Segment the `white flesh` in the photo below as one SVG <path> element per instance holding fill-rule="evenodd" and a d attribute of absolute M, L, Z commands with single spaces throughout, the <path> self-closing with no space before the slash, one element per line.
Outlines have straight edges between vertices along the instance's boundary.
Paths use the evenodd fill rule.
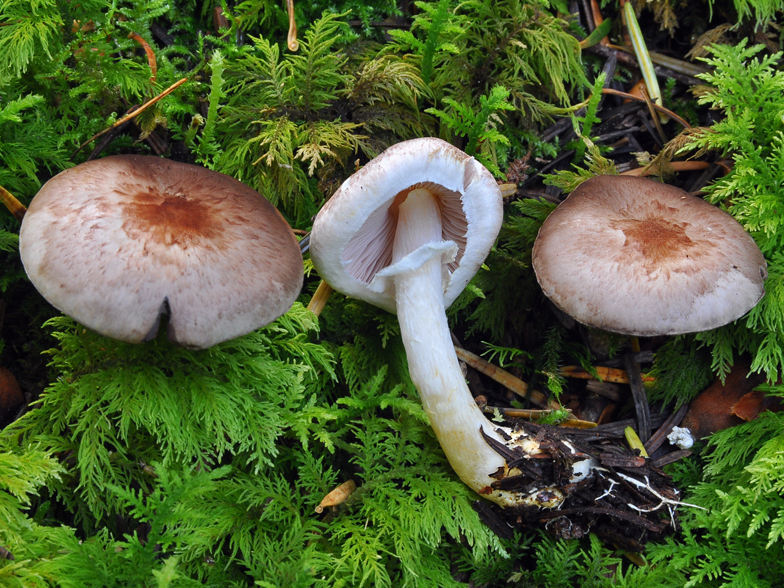
<path fill-rule="evenodd" d="M 505 441 L 482 414 L 468 388 L 458 362 L 451 339 L 445 312 L 442 282 L 442 255 L 436 255 L 417 268 L 395 276 L 397 311 L 408 359 L 410 375 L 420 394 L 423 405 L 438 439 L 453 469 L 466 485 L 493 501 L 505 506 L 519 505 L 534 500 L 518 493 L 502 492 L 489 488 L 494 479 L 489 476 L 499 469 L 506 471 L 506 461 L 487 444 L 480 432 L 481 427 L 487 436 L 507 445 L 514 443 Z M 429 242 L 441 243 L 441 224 L 439 208 L 435 198 L 425 189 L 413 190 L 400 206 L 393 253 L 393 264 Z M 535 442 L 528 440 L 528 447 L 534 452 L 539 452 Z"/>

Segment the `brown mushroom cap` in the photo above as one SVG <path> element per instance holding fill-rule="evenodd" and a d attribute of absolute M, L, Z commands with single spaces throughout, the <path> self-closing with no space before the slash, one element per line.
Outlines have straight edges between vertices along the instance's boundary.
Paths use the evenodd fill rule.
<path fill-rule="evenodd" d="M 689 195 L 681 189 L 644 178 L 616 176 L 598 176 L 581 184 L 544 222 L 533 248 L 533 266 L 543 291 L 557 306 L 582 323 L 609 331 L 638 336 L 671 335 L 713 329 L 741 317 L 762 298 L 767 274 L 765 260 L 750 235 L 728 214 L 700 198 Z"/>
<path fill-rule="evenodd" d="M 249 332 L 267 324 L 288 310 L 298 295 L 303 282 L 302 259 L 295 236 L 279 212 L 257 192 L 228 176 L 199 167 L 150 156 L 123 155 L 90 161 L 60 173 L 45 184 L 30 205 L 20 230 L 20 253 L 29 278 L 49 302 L 84 325 L 104 335 L 135 343 L 155 337 L 161 313 L 169 313 L 168 339 L 184 346 L 202 349 Z"/>

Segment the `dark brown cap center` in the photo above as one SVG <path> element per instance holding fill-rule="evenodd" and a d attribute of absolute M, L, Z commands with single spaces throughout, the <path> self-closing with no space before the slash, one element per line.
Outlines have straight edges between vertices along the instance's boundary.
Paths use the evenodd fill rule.
<path fill-rule="evenodd" d="M 634 259 L 635 263 L 642 265 L 647 273 L 651 274 L 657 270 L 676 270 L 683 271 L 682 263 L 688 260 L 693 260 L 700 255 L 697 245 L 685 232 L 689 224 L 671 221 L 660 218 L 648 218 L 646 219 L 620 219 L 611 221 L 612 228 L 622 231 L 625 237 L 622 254 L 627 260 Z"/>
<path fill-rule="evenodd" d="M 127 196 L 130 200 L 123 208 L 123 228 L 130 237 L 137 239 L 144 239 L 164 246 L 178 245 L 184 249 L 197 244 L 201 247 L 210 248 L 210 242 L 220 235 L 222 222 L 219 215 L 211 213 L 209 205 L 202 200 L 197 201 L 180 192 L 171 192 L 163 193 L 155 188 L 147 187 L 135 193 L 129 190 Z"/>

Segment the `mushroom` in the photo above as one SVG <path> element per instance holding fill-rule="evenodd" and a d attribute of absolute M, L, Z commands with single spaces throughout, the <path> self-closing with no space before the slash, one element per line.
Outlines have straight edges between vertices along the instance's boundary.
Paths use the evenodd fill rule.
<path fill-rule="evenodd" d="M 644 178 L 619 176 L 597 176 L 582 183 L 548 217 L 541 228 L 533 248 L 533 265 L 538 281 L 547 297 L 558 307 L 579 322 L 608 331 L 637 336 L 672 335 L 713 329 L 743 316 L 762 298 L 767 275 L 765 259 L 749 234 L 730 215 L 713 205 L 678 188 Z"/>
<path fill-rule="evenodd" d="M 451 466 L 464 483 L 487 498 L 504 506 L 532 505 L 553 507 L 558 505 L 563 497 L 553 488 L 538 488 L 526 494 L 492 488 L 493 474 L 509 472 L 506 461 L 489 443 L 525 458 L 539 452 L 538 443 L 521 432 L 498 431 L 483 415 L 468 389 L 451 340 L 445 312 L 479 268 L 498 235 L 502 220 L 502 197 L 492 175 L 473 158 L 444 141 L 434 138 L 421 138 L 393 145 L 348 179 L 317 214 L 311 234 L 310 247 L 314 267 L 328 284 L 338 291 L 363 300 L 397 314 L 409 365 L 409 370 L 431 424 Z"/>
<path fill-rule="evenodd" d="M 47 182 L 31 202 L 20 229 L 20 252 L 24 267 L 33 284 L 52 305 L 98 333 L 135 344 L 156 337 L 161 315 L 168 315 L 168 338 L 177 344 L 193 348 L 206 348 L 264 326 L 288 310 L 299 293 L 303 282 L 302 261 L 296 237 L 279 212 L 257 192 L 228 176 L 203 168 L 151 156 L 121 155 L 90 161 L 62 172 Z"/>

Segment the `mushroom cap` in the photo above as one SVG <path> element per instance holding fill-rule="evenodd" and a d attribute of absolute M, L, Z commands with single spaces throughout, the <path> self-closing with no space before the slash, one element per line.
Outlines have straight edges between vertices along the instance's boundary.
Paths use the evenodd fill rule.
<path fill-rule="evenodd" d="M 488 170 L 472 157 L 445 141 L 435 138 L 420 138 L 399 143 L 390 147 L 345 181 L 317 215 L 311 232 L 310 249 L 314 265 L 321 277 L 335 289 L 347 295 L 367 301 L 392 313 L 396 312 L 394 280 L 377 277 L 378 272 L 392 263 L 392 244 L 394 239 L 398 207 L 412 189 L 426 188 L 437 197 L 442 214 L 443 241 L 456 243 L 456 253 L 452 259 L 447 248 L 435 245 L 432 250 L 441 250 L 448 270 L 445 276 L 444 303 L 447 308 L 462 291 L 481 265 L 495 241 L 502 222 L 503 204 L 500 189 Z"/>
<path fill-rule="evenodd" d="M 303 283 L 302 258 L 294 233 L 277 210 L 257 192 L 228 176 L 207 169 L 151 156 L 121 155 L 90 161 L 62 172 L 47 182 L 34 198 L 24 218 L 20 233 L 20 253 L 26 272 L 38 290 L 55 307 L 102 335 L 137 344 L 156 336 L 161 314 L 168 312 L 168 339 L 186 347 L 204 348 L 247 333 L 270 322 L 291 308 Z"/>
<path fill-rule="evenodd" d="M 730 215 L 713 205 L 678 188 L 644 178 L 616 176 L 597 176 L 582 183 L 544 222 L 533 248 L 533 267 L 544 293 L 562 310 L 584 324 L 609 331 L 638 336 L 671 335 L 713 329 L 741 317 L 762 298 L 767 274 L 765 259 L 749 234 Z"/>

